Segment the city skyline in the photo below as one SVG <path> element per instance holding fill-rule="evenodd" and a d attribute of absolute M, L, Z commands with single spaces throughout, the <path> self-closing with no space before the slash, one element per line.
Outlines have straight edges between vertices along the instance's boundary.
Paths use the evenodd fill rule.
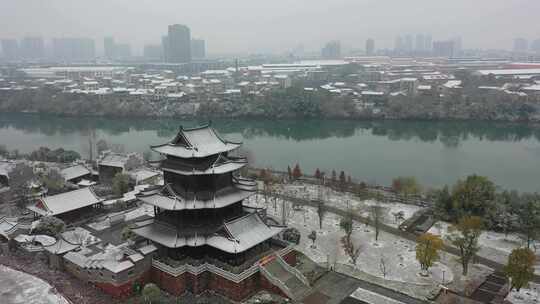
<path fill-rule="evenodd" d="M 69 37 L 88 37 L 97 41 L 96 46 L 98 54 L 103 52 L 103 37 L 113 36 L 116 40 L 130 42 L 136 54 L 141 54 L 145 44 L 160 44 L 160 38 L 166 26 L 177 23 L 189 25 L 193 37 L 204 37 L 211 53 L 283 53 L 301 44 L 308 50 L 317 50 L 328 41 L 339 40 L 344 47 L 363 48 L 367 38 L 374 38 L 378 49 L 392 49 L 396 35 L 412 34 L 429 32 L 436 40 L 446 40 L 456 36 L 462 36 L 468 48 L 501 49 L 512 50 L 514 37 L 523 37 L 532 41 L 539 38 L 535 28 L 533 12 L 540 7 L 540 2 L 528 0 L 517 0 L 510 4 L 503 0 L 487 1 L 477 1 L 474 6 L 464 0 L 458 0 L 448 4 L 434 3 L 424 0 L 415 1 L 414 5 L 388 0 L 383 2 L 342 0 L 330 2 L 300 0 L 287 6 L 286 10 L 279 3 L 265 4 L 256 4 L 243 0 L 232 3 L 179 3 L 171 1 L 162 1 L 158 6 L 134 5 L 124 0 L 117 0 L 100 3 L 74 3 L 63 0 L 54 0 L 43 3 L 36 1 L 23 1 L 0 3 L 0 38 L 21 38 L 25 36 L 41 36 L 47 39 Z M 508 20 L 513 22 L 501 22 L 501 13 Z M 519 9 L 526 6 L 527 10 Z"/>

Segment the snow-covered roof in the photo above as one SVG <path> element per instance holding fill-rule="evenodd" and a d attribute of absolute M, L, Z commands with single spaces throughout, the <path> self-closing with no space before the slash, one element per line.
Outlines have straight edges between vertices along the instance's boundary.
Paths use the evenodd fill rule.
<path fill-rule="evenodd" d="M 383 96 L 384 94 L 384 92 L 372 91 L 362 91 L 361 93 L 362 95 L 379 96 Z"/>
<path fill-rule="evenodd" d="M 4 176 L 9 177 L 9 173 L 14 169 L 16 165 L 14 162 L 10 161 L 0 161 L 0 176 Z"/>
<path fill-rule="evenodd" d="M 140 223 L 139 227 L 132 228 L 132 231 L 137 234 L 169 248 L 180 248 L 185 246 L 194 247 L 208 245 L 226 252 L 233 253 L 237 253 L 245 251 L 260 243 L 271 238 L 281 232 L 283 228 L 267 226 L 256 213 L 253 213 L 223 225 L 229 235 L 225 236 L 213 234 L 211 235 L 184 235 L 174 227 L 154 220 L 148 220 Z"/>
<path fill-rule="evenodd" d="M 533 75 L 540 74 L 540 69 L 536 68 L 538 69 L 508 69 L 486 70 L 479 70 L 475 72 L 478 74 L 484 76 L 490 75 L 501 76 L 522 75 Z"/>
<path fill-rule="evenodd" d="M 36 203 L 27 207 L 30 210 L 42 215 L 56 215 L 79 209 L 85 207 L 100 203 L 103 200 L 97 197 L 91 188 L 87 187 L 76 190 L 42 198 Z"/>
<path fill-rule="evenodd" d="M 64 178 L 67 181 L 87 175 L 91 173 L 90 170 L 83 165 L 79 164 L 79 165 L 72 166 L 64 169 L 60 171 L 61 174 Z"/>
<path fill-rule="evenodd" d="M 460 80 L 450 80 L 443 84 L 444 87 L 452 89 L 455 88 L 460 88 L 462 81 Z"/>
<path fill-rule="evenodd" d="M 201 158 L 220 153 L 234 150 L 240 147 L 241 143 L 232 142 L 222 139 L 217 132 L 209 125 L 199 127 L 190 129 L 185 129 L 181 127 L 179 132 L 175 138 L 171 142 L 164 144 L 150 147 L 155 151 L 161 154 L 169 155 L 182 158 Z"/>
<path fill-rule="evenodd" d="M 154 177 L 158 176 L 160 173 L 156 171 L 145 169 L 140 169 L 133 172 L 129 172 L 128 174 L 138 183 Z"/>
<path fill-rule="evenodd" d="M 240 189 L 236 189 L 233 191 L 227 191 L 222 194 L 215 194 L 214 196 L 203 199 L 195 197 L 191 198 L 185 198 L 173 191 L 168 184 L 163 189 L 144 192 L 138 195 L 137 198 L 143 202 L 167 210 L 180 210 L 199 209 L 222 208 L 247 198 L 254 193 L 251 191 L 245 191 Z"/>
<path fill-rule="evenodd" d="M 98 161 L 98 165 L 103 166 L 116 167 L 120 168 L 124 168 L 126 163 L 128 159 L 128 156 L 122 154 L 112 153 L 105 153 Z"/>
<path fill-rule="evenodd" d="M 84 179 L 81 180 L 81 181 L 77 183 L 78 186 L 85 187 L 89 187 L 97 184 L 96 182 Z"/>
<path fill-rule="evenodd" d="M 46 235 L 33 235 L 19 234 L 13 239 L 19 243 L 31 243 L 36 242 L 42 245 L 43 246 L 49 246 L 55 243 L 56 243 L 56 239 L 53 237 Z"/>
<path fill-rule="evenodd" d="M 529 91 L 540 91 L 540 84 L 534 84 L 536 85 L 526 86 L 528 87 L 523 87 L 522 90 Z"/>
<path fill-rule="evenodd" d="M 149 244 L 149 245 L 144 246 L 137 249 L 141 254 L 146 255 L 153 252 L 157 250 L 157 246 L 156 248 L 153 244 Z"/>

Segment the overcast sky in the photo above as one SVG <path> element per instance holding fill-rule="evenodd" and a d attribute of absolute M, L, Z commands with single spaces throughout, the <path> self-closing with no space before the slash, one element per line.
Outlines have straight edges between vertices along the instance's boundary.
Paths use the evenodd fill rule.
<path fill-rule="evenodd" d="M 339 39 L 345 47 L 363 48 L 365 39 L 374 37 L 377 48 L 392 47 L 396 36 L 402 34 L 431 33 L 434 40 L 462 36 L 464 48 L 511 48 L 513 37 L 524 37 L 532 40 L 540 37 L 540 22 L 537 15 L 540 10 L 540 0 L 282 0 L 80 0 L 0 0 L 0 38 L 19 38 L 26 35 L 40 35 L 46 38 L 59 37 L 89 37 L 97 39 L 98 51 L 102 48 L 103 37 L 109 35 L 114 36 L 117 42 L 131 42 L 137 54 L 144 43 L 159 43 L 161 35 L 165 33 L 168 24 L 179 23 L 189 25 L 193 36 L 207 39 L 208 53 L 283 52 L 301 44 L 308 50 L 315 50 L 328 40 Z"/>

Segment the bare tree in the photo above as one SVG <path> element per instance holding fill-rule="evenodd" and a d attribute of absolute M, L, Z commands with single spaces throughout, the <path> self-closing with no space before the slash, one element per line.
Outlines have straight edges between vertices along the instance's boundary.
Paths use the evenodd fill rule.
<path fill-rule="evenodd" d="M 383 255 L 380 260 L 379 267 L 380 271 L 384 278 L 385 278 L 388 273 L 385 256 Z"/>
<path fill-rule="evenodd" d="M 369 213 L 370 221 L 373 226 L 375 230 L 375 241 L 379 241 L 378 240 L 380 229 L 381 222 L 383 221 L 386 216 L 387 212 L 387 208 L 382 207 L 378 202 L 376 204 L 369 207 Z"/>
<path fill-rule="evenodd" d="M 321 230 L 322 228 L 324 216 L 326 212 L 325 210 L 324 203 L 322 200 L 319 200 L 317 206 L 317 211 L 319 222 L 319 226 Z"/>

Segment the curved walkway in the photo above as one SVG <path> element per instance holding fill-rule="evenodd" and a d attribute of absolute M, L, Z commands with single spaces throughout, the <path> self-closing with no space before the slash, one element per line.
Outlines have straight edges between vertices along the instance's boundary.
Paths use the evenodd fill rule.
<path fill-rule="evenodd" d="M 6 266 L 0 265 L 0 296 L 2 304 L 70 304 L 63 296 L 56 293 L 53 287 L 46 282 L 32 275 L 12 269 Z"/>
<path fill-rule="evenodd" d="M 64 302 L 46 302 L 42 301 L 32 302 L 29 300 L 21 301 L 17 296 L 11 299 L 12 302 L 7 302 L 7 304 L 17 304 L 21 303 L 28 304 L 70 303 L 85 304 L 117 304 L 121 302 L 110 297 L 97 289 L 92 285 L 84 282 L 72 276 L 67 272 L 51 270 L 35 255 L 30 255 L 19 250 L 8 255 L 0 254 L 0 266 L 4 269 L 8 267 L 21 273 L 37 279 L 38 278 L 49 286 L 48 291 L 52 291 L 50 287 L 51 285 L 57 293 L 63 296 Z M 0 303 L 4 304 L 3 300 L 4 298 L 3 291 L 8 289 L 3 286 L 7 284 L 12 284 L 9 279 L 6 281 L 0 281 Z M 25 290 L 14 289 L 13 291 L 21 295 L 25 294 Z M 48 290 L 44 286 L 41 290 Z M 0 271 L 0 277 L 4 273 Z"/>

